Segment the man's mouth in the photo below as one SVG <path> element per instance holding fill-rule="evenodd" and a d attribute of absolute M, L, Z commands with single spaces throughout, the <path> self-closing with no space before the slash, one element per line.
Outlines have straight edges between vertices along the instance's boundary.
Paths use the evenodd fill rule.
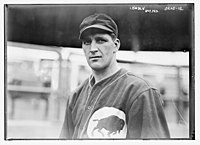
<path fill-rule="evenodd" d="M 89 59 L 97 59 L 102 58 L 102 56 L 90 56 Z"/>

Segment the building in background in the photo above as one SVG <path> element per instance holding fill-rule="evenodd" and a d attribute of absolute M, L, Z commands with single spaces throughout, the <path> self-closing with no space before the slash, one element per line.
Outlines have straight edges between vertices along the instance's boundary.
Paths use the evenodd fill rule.
<path fill-rule="evenodd" d="M 7 92 L 6 96 L 7 138 L 54 138 L 58 138 L 65 112 L 66 103 L 69 98 L 71 92 L 87 78 L 90 74 L 90 70 L 85 59 L 82 49 L 77 48 L 57 48 L 55 52 L 51 47 L 37 45 L 9 42 L 7 48 Z M 172 138 L 189 138 L 189 122 L 191 118 L 189 118 L 189 53 L 177 52 L 143 52 L 119 51 L 117 57 L 120 66 L 125 68 L 139 76 L 143 77 L 160 90 L 164 102 L 164 109 L 169 126 Z"/>

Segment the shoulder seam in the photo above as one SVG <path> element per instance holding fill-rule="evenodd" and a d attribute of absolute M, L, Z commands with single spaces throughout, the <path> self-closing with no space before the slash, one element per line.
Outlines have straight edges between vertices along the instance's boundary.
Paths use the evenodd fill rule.
<path fill-rule="evenodd" d="M 143 81 L 144 81 L 146 85 L 150 88 L 153 88 L 145 79 L 134 74 L 130 72 L 127 72 L 127 75 L 130 75 L 142 80 Z"/>
<path fill-rule="evenodd" d="M 140 96 L 144 93 L 150 90 L 154 90 L 157 91 L 157 89 L 152 87 L 147 88 L 146 90 L 144 90 L 138 94 L 139 95 L 135 98 L 134 103 L 139 97 Z"/>

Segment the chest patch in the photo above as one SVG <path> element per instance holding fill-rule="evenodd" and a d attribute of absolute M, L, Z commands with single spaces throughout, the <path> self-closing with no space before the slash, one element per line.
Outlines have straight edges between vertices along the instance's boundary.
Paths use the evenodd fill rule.
<path fill-rule="evenodd" d="M 122 111 L 116 108 L 112 107 L 104 107 L 94 112 L 89 121 L 87 129 L 87 134 L 89 138 L 125 138 L 127 133 L 127 129 L 125 113 Z"/>

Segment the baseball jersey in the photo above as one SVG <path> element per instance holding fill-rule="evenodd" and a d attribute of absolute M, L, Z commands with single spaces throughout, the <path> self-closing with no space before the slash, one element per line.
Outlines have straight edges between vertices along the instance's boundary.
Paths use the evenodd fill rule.
<path fill-rule="evenodd" d="M 91 76 L 85 81 L 72 93 L 71 100 L 69 100 L 66 110 L 65 118 L 61 133 L 60 138 L 69 139 L 81 139 L 88 138 L 86 139 L 94 138 L 98 139 L 121 138 L 132 139 L 155 138 L 169 138 L 170 134 L 164 113 L 162 105 L 162 101 L 160 96 L 158 90 L 152 87 L 143 79 L 131 73 L 124 69 L 121 69 L 115 73 L 115 74 L 96 83 L 93 76 Z"/>

